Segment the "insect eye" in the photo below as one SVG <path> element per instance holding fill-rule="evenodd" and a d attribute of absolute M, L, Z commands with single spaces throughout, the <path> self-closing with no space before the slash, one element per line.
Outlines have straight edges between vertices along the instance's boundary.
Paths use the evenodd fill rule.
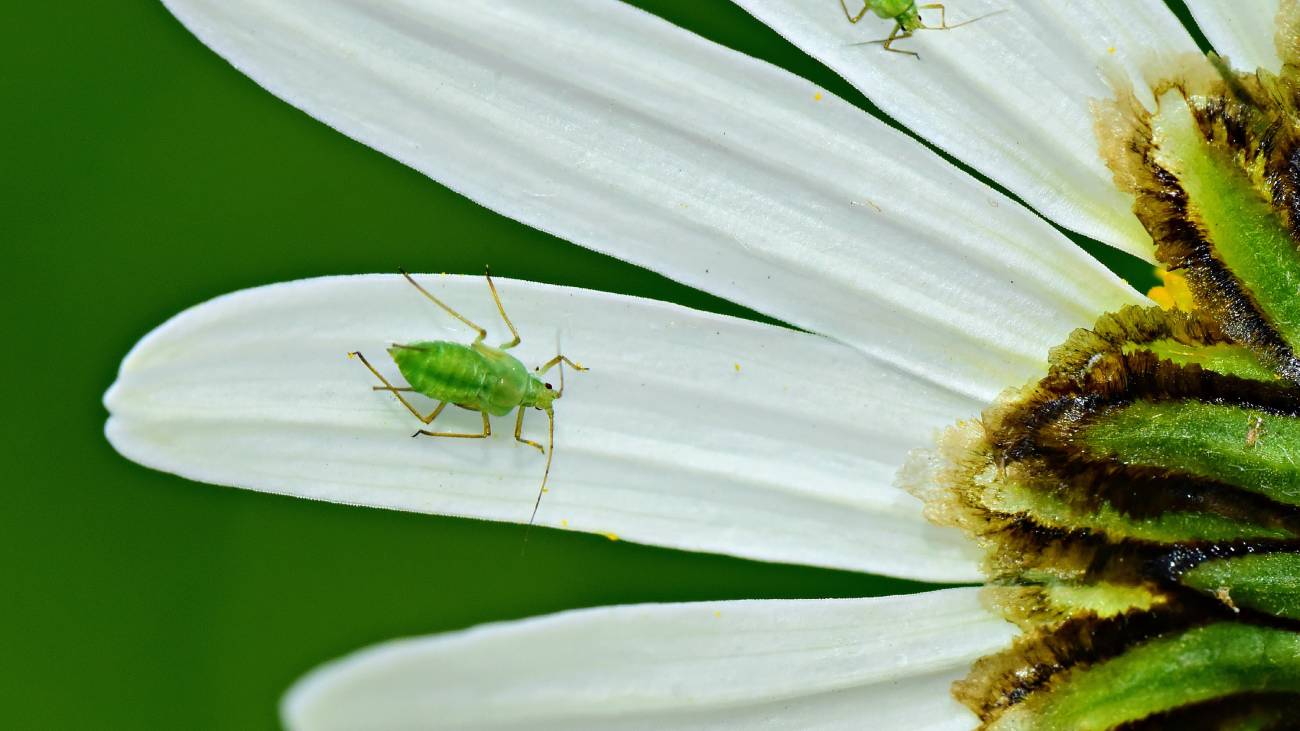
<path fill-rule="evenodd" d="M 547 390 L 552 390 L 552 385 L 549 383 L 545 383 L 544 385 Z"/>

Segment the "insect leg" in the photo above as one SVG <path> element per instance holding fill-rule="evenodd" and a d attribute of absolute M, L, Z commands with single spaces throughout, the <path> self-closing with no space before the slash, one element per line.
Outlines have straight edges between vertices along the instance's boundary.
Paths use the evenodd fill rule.
<path fill-rule="evenodd" d="M 883 48 L 888 51 L 912 56 L 919 59 L 919 53 L 893 48 L 893 44 L 896 40 L 900 40 L 912 37 L 913 31 L 904 31 L 901 23 L 897 23 L 887 38 L 851 44 L 852 45 L 868 45 L 883 44 Z"/>
<path fill-rule="evenodd" d="M 578 371 L 585 371 L 590 369 L 573 361 L 562 355 L 558 355 L 537 368 L 536 372 L 540 374 L 544 374 L 557 364 L 563 362 Z"/>
<path fill-rule="evenodd" d="M 903 31 L 902 24 L 896 24 L 889 37 L 881 41 L 873 41 L 872 43 L 878 42 L 883 43 L 884 50 L 888 51 L 912 56 L 919 59 L 919 53 L 893 48 L 892 45 L 896 40 L 900 40 L 912 37 L 913 31 Z"/>
<path fill-rule="evenodd" d="M 516 329 L 506 314 L 497 291 L 490 275 L 490 269 L 485 269 L 485 276 L 495 303 L 502 318 L 513 336 L 512 340 L 502 344 L 498 348 L 503 350 L 511 348 L 519 344 L 521 339 Z"/>
<path fill-rule="evenodd" d="M 589 369 L 573 361 L 562 355 L 558 355 L 538 368 L 537 371 L 541 375 L 557 364 L 562 364 L 566 363 L 578 371 L 585 371 Z M 556 393 L 556 398 L 561 398 L 564 390 L 564 372 L 563 365 L 560 366 L 560 383 L 558 391 Z"/>
<path fill-rule="evenodd" d="M 422 435 L 439 437 L 462 438 L 488 438 L 491 434 L 491 429 L 489 419 L 487 412 L 480 411 L 482 419 L 483 427 L 482 433 L 463 433 L 441 432 L 433 432 L 421 429 L 412 434 L 412 437 Z M 444 401 L 436 410 L 434 415 L 446 405 Z"/>
<path fill-rule="evenodd" d="M 862 9 L 855 15 L 851 14 L 845 1 L 846 0 L 840 0 L 840 3 L 845 16 L 851 24 L 855 24 L 863 18 L 870 9 L 871 4 L 868 0 L 864 0 Z"/>
<path fill-rule="evenodd" d="M 920 5 L 919 9 L 938 9 L 940 13 L 941 22 L 939 27 L 930 27 L 930 29 L 948 29 L 955 26 L 948 26 L 946 22 L 946 10 L 944 5 L 940 3 L 929 3 L 931 4 Z"/>
<path fill-rule="evenodd" d="M 382 382 L 384 386 L 373 387 L 373 390 L 389 391 L 417 418 L 427 425 L 433 421 L 445 406 L 445 402 L 441 403 L 427 416 L 420 414 L 418 410 L 403 397 L 399 392 L 413 390 L 408 387 L 394 387 L 377 369 L 376 370 L 360 352 L 352 352 L 347 355 L 359 359 L 368 370 Z"/>
<path fill-rule="evenodd" d="M 410 274 L 403 270 L 399 270 L 409 283 L 417 289 L 422 294 L 445 311 L 479 333 L 475 342 L 482 341 L 486 336 L 486 331 L 466 318 L 433 295 L 415 281 Z"/>
<path fill-rule="evenodd" d="M 541 452 L 545 454 L 546 450 L 538 443 L 521 437 L 522 426 L 525 410 L 524 406 L 519 406 L 518 413 L 514 433 L 514 437 L 516 441 L 527 444 L 536 448 Z"/>

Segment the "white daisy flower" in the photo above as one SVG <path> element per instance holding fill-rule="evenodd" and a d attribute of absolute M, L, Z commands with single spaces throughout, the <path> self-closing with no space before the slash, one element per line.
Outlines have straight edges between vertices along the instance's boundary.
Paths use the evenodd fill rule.
<path fill-rule="evenodd" d="M 165 0 L 168 7 L 204 43 L 267 89 L 312 116 L 492 209 L 591 249 L 618 257 L 795 326 L 802 332 L 620 295 L 498 279 L 504 304 L 525 340 L 515 353 L 531 366 L 562 350 L 588 366 L 556 407 L 555 464 L 537 523 L 668 547 L 946 582 L 980 582 L 980 553 L 959 531 L 927 523 L 918 500 L 894 485 L 906 457 L 953 423 L 977 416 L 1005 390 L 1043 377 L 1049 350 L 1108 311 L 1150 303 L 1043 219 L 1153 261 L 1152 242 L 1098 151 L 1092 100 L 1110 98 L 1117 77 L 1149 91 L 1143 72 L 1153 60 L 1198 51 L 1183 25 L 1157 0 L 1097 0 L 1085 3 L 964 0 L 947 11 L 982 21 L 905 40 L 922 60 L 856 44 L 889 31 L 850 24 L 836 1 L 738 0 L 751 13 L 855 85 L 893 118 L 1017 196 L 1025 206 L 958 170 L 921 144 L 807 81 L 612 0 L 445 0 Z M 593 609 L 374 647 L 312 673 L 287 695 L 283 717 L 291 728 L 970 728 L 979 720 L 948 692 L 975 659 L 1007 647 L 1016 630 L 964 588 L 911 596 L 848 600 L 712 602 Z M 418 423 L 347 354 L 414 340 L 469 340 L 473 333 L 423 300 L 395 274 L 313 279 L 233 293 L 181 313 L 138 343 L 107 396 L 109 441 L 127 458 L 199 481 L 345 503 L 505 521 L 528 521 L 542 466 L 535 451 L 498 439 L 441 444 L 404 438 Z M 1188 2 L 1210 41 L 1245 67 L 1280 68 L 1272 37 L 1279 0 L 1240 3 Z M 476 323 L 500 322 L 481 277 L 416 276 Z M 477 417 L 462 411 L 447 423 L 477 428 Z"/>

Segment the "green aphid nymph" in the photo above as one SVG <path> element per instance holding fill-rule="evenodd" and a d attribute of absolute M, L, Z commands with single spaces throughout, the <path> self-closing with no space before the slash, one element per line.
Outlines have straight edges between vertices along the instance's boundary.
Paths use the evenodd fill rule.
<path fill-rule="evenodd" d="M 414 416 L 427 426 L 437 418 L 448 404 L 480 413 L 482 421 L 482 432 L 462 433 L 418 429 L 412 437 L 488 438 L 491 434 L 490 416 L 503 416 L 517 409 L 514 437 L 516 441 L 534 447 L 547 456 L 541 484 L 529 523 L 533 522 L 549 476 L 554 444 L 554 421 L 553 402 L 562 396 L 564 388 L 564 363 L 579 371 L 588 369 L 562 355 L 557 355 L 531 372 L 521 361 L 506 352 L 521 342 L 520 336 L 506 314 L 489 273 L 487 282 L 498 311 L 513 337 L 496 348 L 485 343 L 486 331 L 451 308 L 429 292 L 404 271 L 403 275 L 423 296 L 477 332 L 477 337 L 468 345 L 447 341 L 419 341 L 393 345 L 387 350 L 409 386 L 395 386 L 359 352 L 348 353 L 359 360 L 384 384 L 373 389 L 391 392 Z M 548 447 L 527 439 L 521 435 L 526 408 L 534 408 L 545 412 L 548 419 Z M 430 413 L 424 415 L 403 396 L 403 392 L 419 393 L 439 403 Z M 560 386 L 556 389 L 539 377 L 556 365 L 560 365 Z"/>
<path fill-rule="evenodd" d="M 974 22 L 977 18 L 950 25 L 946 22 L 946 7 L 940 3 L 917 4 L 916 0 L 863 0 L 861 8 L 855 13 L 851 12 L 847 4 L 847 0 L 840 0 L 841 7 L 849 23 L 856 24 L 870 12 L 883 19 L 895 21 L 895 25 L 887 38 L 867 42 L 862 45 L 881 44 L 886 51 L 908 55 L 919 58 L 919 53 L 893 48 L 894 41 L 910 38 L 916 30 L 947 30 Z M 919 12 L 923 10 L 937 10 L 940 16 L 940 24 L 936 26 L 926 26 Z"/>
<path fill-rule="evenodd" d="M 502 350 L 476 341 L 469 346 L 445 341 L 421 341 L 407 344 L 392 345 L 388 352 L 413 390 L 434 399 L 479 411 L 492 416 L 504 416 L 517 407 L 551 411 L 553 402 L 558 393 L 528 370 L 520 361 Z"/>

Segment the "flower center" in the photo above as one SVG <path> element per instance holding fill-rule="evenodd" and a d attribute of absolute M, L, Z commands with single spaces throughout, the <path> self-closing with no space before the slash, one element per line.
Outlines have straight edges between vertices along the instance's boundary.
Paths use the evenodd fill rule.
<path fill-rule="evenodd" d="M 964 529 L 985 547 L 991 605 L 1026 631 L 1013 648 L 981 660 L 953 692 L 991 728 L 1152 728 L 1195 721 L 1198 727 L 1269 728 L 1292 721 L 1300 700 L 1300 65 L 1292 62 L 1280 73 L 1239 74 L 1213 58 L 1187 63 L 1155 89 L 1156 109 L 1145 109 L 1131 93 L 1098 112 L 1099 135 L 1118 184 L 1135 196 L 1135 211 L 1152 236 L 1166 279 L 1156 299 L 1169 308 L 1130 308 L 1103 316 L 1091 329 L 1077 331 L 1051 354 L 1049 374 L 1037 383 L 1006 394 L 980 418 L 949 430 L 936 453 L 915 456 L 903 477 L 925 501 L 931 519 Z"/>

